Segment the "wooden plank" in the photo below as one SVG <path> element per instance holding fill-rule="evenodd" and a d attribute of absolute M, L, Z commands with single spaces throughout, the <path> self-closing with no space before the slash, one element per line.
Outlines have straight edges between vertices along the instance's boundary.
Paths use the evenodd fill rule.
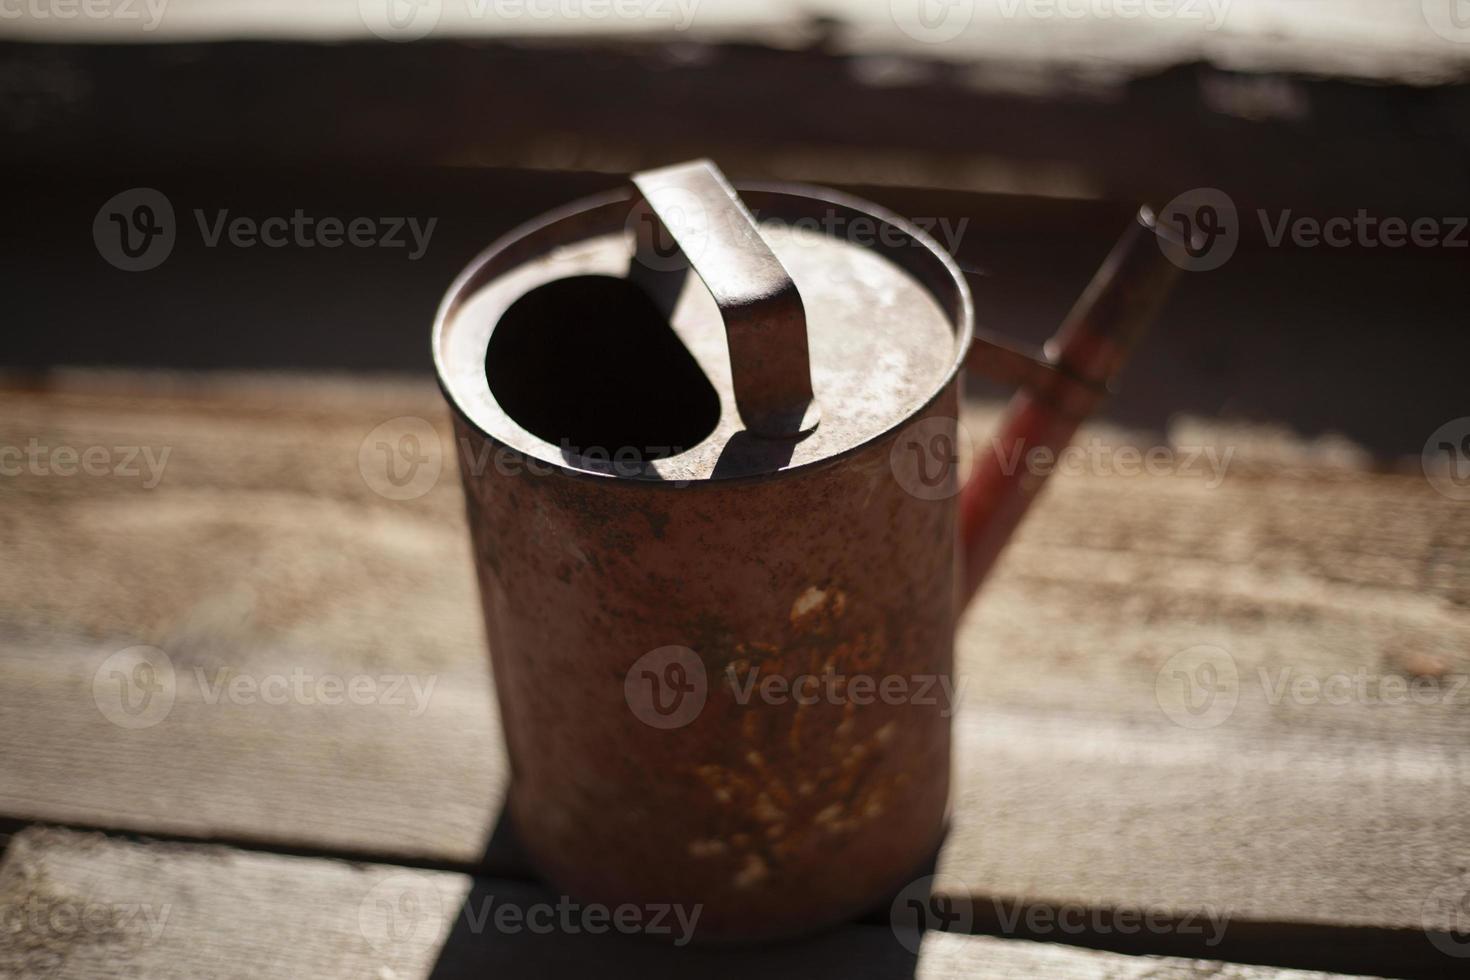
<path fill-rule="evenodd" d="M 675 924 L 667 936 L 639 935 L 644 925 L 658 928 L 651 908 L 624 914 L 626 930 L 593 934 L 599 913 L 532 885 L 456 874 L 246 852 L 218 847 L 129 843 L 97 836 L 34 828 L 15 837 L 0 869 L 0 908 L 8 928 L 0 931 L 0 976 L 97 979 L 143 977 L 164 980 L 294 977 L 396 980 L 498 976 L 601 977 L 739 977 L 970 978 L 1055 977 L 1061 980 L 1226 977 L 1236 980 L 1306 980 L 1327 975 L 1082 951 L 1030 942 L 930 933 L 916 956 L 885 926 L 852 926 L 786 944 L 749 948 L 676 945 L 687 933 Z M 669 923 L 698 923 L 690 909 Z"/>
<path fill-rule="evenodd" d="M 1464 860 L 1456 842 L 1470 839 L 1470 685 L 1470 511 L 1432 490 L 1421 476 L 1371 474 L 1352 465 L 1353 455 L 1324 445 L 1314 466 L 1300 449 L 1267 463 L 1287 446 L 1258 446 L 1234 462 L 1220 487 L 1209 478 L 1106 478 L 1059 482 L 962 628 L 960 645 L 975 697 L 957 717 L 957 738 L 974 764 L 962 764 L 945 864 L 956 876 L 990 893 L 1096 904 L 1156 902 L 1169 907 L 1226 908 L 1241 918 L 1419 928 L 1431 889 L 1456 879 Z M 1217 650 L 1222 714 L 1193 718 L 1181 710 L 1180 654 L 1202 644 Z M 1249 432 L 1179 432 L 1191 448 L 1246 449 Z"/>
<path fill-rule="evenodd" d="M 416 39 L 420 36 L 592 41 L 662 36 L 688 43 L 726 42 L 790 47 L 809 44 L 824 34 L 834 51 L 861 57 L 905 55 L 971 65 L 976 62 L 1010 69 L 975 74 L 1008 77 L 1012 84 L 1045 84 L 1045 76 L 1085 67 L 1094 75 L 1134 74 L 1191 61 L 1211 61 L 1237 69 L 1293 71 L 1377 80 L 1429 80 L 1455 74 L 1469 59 L 1447 14 L 1417 0 L 1337 0 L 1327 12 L 1322 4 L 1240 0 L 1155 5 L 1157 16 L 1126 4 L 978 3 L 969 0 L 927 13 L 928 22 L 920 21 L 917 5 L 883 0 L 697 0 L 631 5 L 632 15 L 613 15 L 613 9 L 530 2 L 431 5 L 395 33 L 371 5 L 294 5 L 284 10 L 247 2 L 172 3 L 158 16 L 140 6 L 134 16 L 64 18 L 32 12 L 2 22 L 0 34 L 32 41 L 195 42 L 241 38 L 358 41 Z M 1435 33 L 1432 22 L 1450 30 L 1450 37 Z"/>
<path fill-rule="evenodd" d="M 1093 977 L 1105 977 L 1111 980 L 1182 980 L 1189 977 L 1217 977 L 1221 980 L 1253 980 L 1270 977 L 1286 980 L 1325 980 L 1338 974 L 1154 956 L 1123 956 L 1113 953 L 1078 950 L 1060 945 L 938 932 L 925 935 L 914 980 L 962 980 L 975 976 L 1018 978 L 1046 977 L 1050 980 L 1082 980 Z"/>
<path fill-rule="evenodd" d="M 1455 928 L 1456 908 L 1440 894 L 1457 887 L 1470 828 L 1470 715 L 1448 689 L 1470 670 L 1470 513 L 1415 476 L 1376 472 L 1341 444 L 1306 445 L 1267 433 L 1176 429 L 1174 445 L 1236 450 L 1219 486 L 1203 457 L 1167 476 L 1060 475 L 961 630 L 955 826 L 941 864 L 956 890 L 992 903 L 1030 902 L 1229 916 L 1234 937 L 1250 922 L 1397 930 L 1435 957 L 1419 930 Z M 0 815 L 163 833 L 237 839 L 467 867 L 486 860 L 505 781 L 457 490 L 449 478 L 415 501 L 389 501 L 368 488 L 357 451 L 378 422 L 408 414 L 444 422 L 437 395 L 428 385 L 220 382 L 208 387 L 127 377 L 0 394 L 0 443 L 171 447 L 164 479 L 149 491 L 138 480 L 25 475 L 1 481 L 0 638 Z M 300 665 L 317 675 L 378 677 L 387 672 L 439 679 L 427 706 L 208 703 L 220 667 L 257 679 Z M 180 681 L 171 713 L 151 728 L 119 729 L 100 711 L 92 685 L 106 657 L 140 642 L 167 649 Z M 1237 678 L 1234 712 L 1211 728 L 1180 727 L 1169 658 L 1204 643 L 1226 650 Z M 1273 694 L 1284 682 L 1363 672 L 1377 689 L 1386 677 L 1437 678 L 1442 696 L 1430 703 L 1333 702 Z M 485 867 L 513 868 L 514 855 L 492 849 Z"/>
<path fill-rule="evenodd" d="M 469 864 L 481 861 L 501 806 L 505 769 L 457 483 L 446 476 L 426 498 L 399 502 L 376 495 L 358 470 L 359 447 L 376 423 L 412 412 L 445 421 L 430 392 L 385 382 L 356 389 L 313 382 L 206 396 L 144 398 L 8 396 L 3 444 L 146 446 L 164 459 L 162 483 L 150 491 L 146 465 L 138 478 L 24 476 L 3 482 L 5 684 L 0 699 L 7 777 L 0 784 L 0 813 L 204 837 L 244 838 Z M 97 676 L 108 656 L 141 643 L 167 650 L 175 699 L 165 716 L 149 727 L 119 728 L 99 707 L 94 682 L 115 719 L 124 688 Z M 380 696 L 361 704 L 304 703 L 292 693 L 281 704 L 268 680 L 300 669 L 318 681 L 370 679 Z M 238 675 L 268 688 L 233 697 L 225 687 Z"/>
<path fill-rule="evenodd" d="M 203 185 L 186 207 L 244 209 L 262 175 L 360 174 L 398 169 L 373 207 L 434 197 L 423 187 L 468 167 L 600 172 L 611 177 L 707 155 L 734 178 L 951 190 L 1164 204 L 1191 188 L 1222 188 L 1245 217 L 1259 207 L 1305 215 L 1445 218 L 1465 214 L 1464 147 L 1460 138 L 1470 87 L 1465 82 L 1470 45 L 1446 43 L 1422 27 L 1411 41 L 1415 10 L 1401 10 L 1382 45 L 1343 45 L 1325 33 L 1315 43 L 1262 30 L 1260 47 L 1230 46 L 1231 33 L 1198 37 L 1117 35 L 1130 50 L 1115 61 L 1098 56 L 1093 36 L 1056 46 L 1041 26 L 1030 45 L 957 65 L 939 44 L 898 53 L 844 51 L 850 32 L 820 29 L 796 49 L 661 36 L 617 41 L 552 38 L 532 45 L 508 39 L 468 42 L 440 36 L 414 45 L 209 42 L 184 59 L 176 45 L 31 44 L 0 41 L 0 56 L 10 67 L 17 105 L 49 109 L 42 127 L 31 110 L 0 114 L 0 135 L 15 143 L 8 162 L 31 182 L 53 176 L 71 187 L 106 178 L 112 189 L 86 211 L 129 186 L 157 186 L 185 214 L 176 190 L 195 175 Z M 481 205 L 494 188 L 475 173 L 476 184 L 439 214 L 449 224 L 461 209 Z M 387 72 L 396 79 L 390 98 L 364 95 Z M 1363 85 L 1359 74 L 1398 84 Z M 343 207 L 340 189 L 322 197 Z"/>

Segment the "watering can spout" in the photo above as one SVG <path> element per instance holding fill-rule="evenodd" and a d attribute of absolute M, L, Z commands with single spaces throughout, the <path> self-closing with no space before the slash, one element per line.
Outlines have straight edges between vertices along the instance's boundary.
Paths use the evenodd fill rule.
<path fill-rule="evenodd" d="M 1105 393 L 1174 274 L 1146 222 L 1120 242 L 1046 351 L 1029 352 L 973 330 L 973 304 L 956 262 L 917 227 L 882 209 L 834 192 L 774 183 L 735 190 L 707 160 L 633 174 L 631 187 L 571 205 L 511 233 L 474 260 L 447 293 L 433 331 L 436 371 L 451 405 L 488 644 L 516 786 L 506 805 L 530 860 L 570 892 L 609 905 L 653 895 L 702 907 L 698 939 L 771 939 L 851 920 L 934 856 L 945 835 L 950 791 L 951 714 L 919 695 L 860 699 L 845 687 L 809 699 L 806 680 L 862 676 L 881 665 L 887 679 L 948 677 L 953 669 L 956 592 L 974 593 L 1040 482 L 1006 465 L 1015 447 L 1063 447 Z M 1022 391 L 968 491 L 956 492 L 960 365 L 966 360 L 982 373 Z M 725 786 L 754 764 L 764 782 L 804 787 L 783 805 L 788 833 L 773 852 L 763 809 L 704 780 L 663 776 L 724 758 L 739 744 Z M 729 841 L 719 848 L 669 854 L 669 841 Z M 837 854 L 826 816 L 861 813 L 844 824 Z M 749 683 L 764 695 L 755 712 L 736 688 Z M 786 697 L 768 695 L 767 673 L 786 678 Z M 838 749 L 844 766 L 812 766 Z M 969 569 L 958 583 L 960 543 Z"/>
<path fill-rule="evenodd" d="M 966 360 L 969 369 L 994 381 L 1020 385 L 994 437 L 977 450 L 972 474 L 960 497 L 961 604 L 967 603 L 976 593 L 1044 483 L 1046 472 L 1031 472 L 1024 464 L 1027 455 L 1041 449 L 1054 455 L 1068 446 L 1080 425 L 1106 397 L 1140 337 L 1157 314 L 1179 270 L 1167 251 L 1175 243 L 1146 206 L 1118 241 L 1053 338 L 1038 352 L 1029 352 L 979 330 Z"/>

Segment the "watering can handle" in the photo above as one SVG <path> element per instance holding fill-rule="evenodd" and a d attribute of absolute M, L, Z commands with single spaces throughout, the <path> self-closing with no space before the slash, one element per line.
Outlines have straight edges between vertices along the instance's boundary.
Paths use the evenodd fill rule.
<path fill-rule="evenodd" d="M 1106 397 L 1133 348 L 1159 310 L 1180 268 L 1168 256 L 1182 244 L 1177 233 L 1160 224 L 1151 209 L 1144 207 L 1114 247 L 1052 339 L 1038 352 L 1029 352 L 988 333 L 977 332 L 965 365 L 977 374 L 1002 383 L 1020 385 L 989 448 L 977 452 L 971 475 L 960 494 L 959 529 L 963 572 L 961 604 L 972 599 L 1045 482 L 1046 473 L 1032 473 L 1013 462 L 1040 447 L 1056 454 L 1070 443 L 1079 425 Z"/>
<path fill-rule="evenodd" d="M 650 208 L 652 221 L 639 221 L 635 270 L 655 268 L 668 257 L 657 253 L 659 232 L 665 230 L 716 301 L 725 327 L 737 408 L 747 430 L 764 438 L 793 438 L 811 431 L 819 422 L 819 410 L 813 393 L 805 312 L 801 297 L 789 274 L 759 232 L 757 222 L 720 171 L 706 159 L 634 174 L 632 181 Z"/>

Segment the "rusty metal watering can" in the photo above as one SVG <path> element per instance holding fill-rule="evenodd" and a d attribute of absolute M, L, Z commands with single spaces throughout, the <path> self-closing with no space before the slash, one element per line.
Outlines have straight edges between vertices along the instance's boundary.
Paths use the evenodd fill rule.
<path fill-rule="evenodd" d="M 911 879 L 935 853 L 944 831 L 949 779 L 954 624 L 1040 487 L 1040 477 L 1005 465 L 1013 449 L 1063 448 L 1103 395 L 1173 278 L 1147 213 L 1125 234 L 1045 352 L 1033 354 L 974 329 L 970 290 L 952 258 L 905 219 L 839 193 L 787 185 L 752 185 L 738 193 L 704 161 L 638 174 L 628 190 L 583 201 L 511 233 L 478 257 L 449 289 L 432 338 L 440 382 L 452 407 L 490 649 L 512 774 L 508 806 L 519 839 L 548 880 L 582 902 L 697 905 L 701 938 L 765 938 L 808 930 L 858 914 Z M 963 488 L 957 439 L 962 365 L 1021 387 L 989 451 L 978 452 Z"/>

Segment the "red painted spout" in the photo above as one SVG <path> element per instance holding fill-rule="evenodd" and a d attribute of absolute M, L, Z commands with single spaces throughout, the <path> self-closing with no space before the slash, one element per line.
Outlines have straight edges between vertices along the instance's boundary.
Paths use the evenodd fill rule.
<path fill-rule="evenodd" d="M 961 604 L 973 598 L 1045 482 L 1047 471 L 1033 472 L 1026 465 L 1027 455 L 1041 449 L 1056 455 L 1070 443 L 1079 425 L 1093 412 L 1108 393 L 1139 338 L 1158 312 L 1180 268 L 1166 256 L 1160 237 L 1166 236 L 1149 208 L 1144 208 L 1105 260 L 1055 336 L 1045 346 L 1043 356 L 1025 366 L 1015 349 L 1000 349 L 994 342 L 979 338 L 970 351 L 968 366 L 981 375 L 1024 383 L 1010 403 L 997 434 L 977 451 L 973 472 L 961 496 L 959 518 L 963 569 Z"/>

